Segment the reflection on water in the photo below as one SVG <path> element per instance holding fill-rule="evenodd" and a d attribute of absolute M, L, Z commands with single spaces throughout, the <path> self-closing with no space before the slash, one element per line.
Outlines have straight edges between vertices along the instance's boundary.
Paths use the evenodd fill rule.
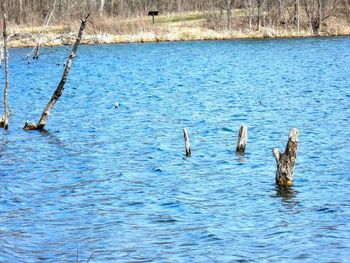
<path fill-rule="evenodd" d="M 297 191 L 294 191 L 292 186 L 280 186 L 276 185 L 276 190 L 277 196 L 282 198 L 283 201 L 288 202 L 292 201 L 296 196 L 297 195 Z"/>
<path fill-rule="evenodd" d="M 63 68 L 55 64 L 66 57 L 68 51 L 63 47 L 43 48 L 41 58 L 28 65 L 24 60 L 30 49 L 11 49 L 9 104 L 15 113 L 10 117 L 9 132 L 0 131 L 0 262 L 76 262 L 78 253 L 79 262 L 105 262 L 283 262 L 300 261 L 349 262 L 350 208 L 349 145 L 350 129 L 350 80 L 348 75 L 350 38 L 255 41 L 230 41 L 88 46 L 81 46 L 67 81 L 65 91 L 52 112 L 45 131 L 22 131 L 25 120 L 37 120 L 61 77 Z M 285 146 L 290 127 L 298 127 L 301 133 L 293 187 L 287 188 L 274 187 L 275 161 L 271 154 L 271 148 Z M 235 155 L 237 132 L 242 123 L 249 125 L 249 139 L 245 155 Z M 185 158 L 182 128 L 188 129 L 192 148 L 192 158 Z M 118 110 L 114 109 L 115 100 L 120 102 Z M 0 86 L 4 87 L 4 79 L 0 77 Z"/>

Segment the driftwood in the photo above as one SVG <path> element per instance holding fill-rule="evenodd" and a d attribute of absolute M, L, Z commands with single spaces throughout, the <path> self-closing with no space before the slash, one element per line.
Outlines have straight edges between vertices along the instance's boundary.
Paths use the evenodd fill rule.
<path fill-rule="evenodd" d="M 49 102 L 43 112 L 38 124 L 26 122 L 26 123 L 23 129 L 26 130 L 39 130 L 44 129 L 45 126 L 51 111 L 62 94 L 64 90 L 64 86 L 74 58 L 78 47 L 81 41 L 82 35 L 86 25 L 89 15 L 87 15 L 83 20 L 82 18 L 81 23 L 80 27 L 76 41 L 73 46 L 72 50 L 65 67 L 61 80 L 56 89 Z"/>
<path fill-rule="evenodd" d="M 185 143 L 186 157 L 190 157 L 191 155 L 191 149 L 188 133 L 187 131 L 184 127 L 183 131 Z"/>
<path fill-rule="evenodd" d="M 244 154 L 248 138 L 248 130 L 247 126 L 243 125 L 242 125 L 239 130 L 237 144 L 236 149 L 236 153 L 243 154 Z"/>
<path fill-rule="evenodd" d="M 8 118 L 9 114 L 8 99 L 9 78 L 8 65 L 9 55 L 7 41 L 8 43 L 8 38 L 6 24 L 7 20 L 7 16 L 4 12 L 3 17 L 3 35 L 4 45 L 5 65 L 5 79 L 4 98 L 4 116 L 0 116 L 0 127 L 5 128 L 3 129 L 8 129 Z"/>
<path fill-rule="evenodd" d="M 294 174 L 294 169 L 297 156 L 298 147 L 299 141 L 299 130 L 293 127 L 290 131 L 287 145 L 284 154 L 281 153 L 278 148 L 273 148 L 273 154 L 275 158 L 277 166 L 276 175 L 276 184 L 282 186 L 291 186 Z"/>

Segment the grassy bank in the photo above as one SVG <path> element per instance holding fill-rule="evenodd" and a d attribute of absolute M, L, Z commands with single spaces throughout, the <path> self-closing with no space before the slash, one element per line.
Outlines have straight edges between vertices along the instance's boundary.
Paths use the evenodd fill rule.
<path fill-rule="evenodd" d="M 262 26 L 258 32 L 255 27 L 249 30 L 244 15 L 239 9 L 234 12 L 235 21 L 231 31 L 226 30 L 225 20 L 217 21 L 213 21 L 212 17 L 206 13 L 189 13 L 157 16 L 155 25 L 152 24 L 152 19 L 146 16 L 130 19 L 110 18 L 98 19 L 93 17 L 84 35 L 82 43 L 87 44 L 130 43 L 156 42 L 165 41 L 217 40 L 236 39 L 290 38 L 293 37 L 307 37 L 315 35 L 307 29 L 307 25 L 302 24 L 298 35 L 295 25 L 266 26 Z M 10 25 L 11 38 L 9 43 L 10 47 L 34 47 L 40 41 L 41 46 L 53 46 L 70 44 L 74 41 L 80 21 L 74 21 L 58 25 L 54 25 L 46 27 L 34 26 L 24 26 Z M 322 36 L 337 36 L 350 35 L 350 25 L 344 19 L 334 18 L 330 18 L 323 27 Z"/>

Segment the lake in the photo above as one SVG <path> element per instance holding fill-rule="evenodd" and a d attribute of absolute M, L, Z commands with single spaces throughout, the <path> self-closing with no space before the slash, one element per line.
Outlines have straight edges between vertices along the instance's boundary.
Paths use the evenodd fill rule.
<path fill-rule="evenodd" d="M 70 51 L 65 47 L 43 48 L 40 59 L 27 64 L 25 57 L 32 49 L 11 49 L 9 102 L 12 112 L 9 122 L 9 131 L 0 131 L 0 262 L 88 262 L 115 262 L 350 262 L 350 37 L 328 38 L 162 43 L 83 46 L 79 48 L 63 94 L 51 114 L 45 131 L 22 131 L 26 119 L 37 122 L 61 77 L 64 64 Z M 293 184 L 288 190 L 275 187 L 275 161 L 272 155 L 272 147 L 284 150 L 291 127 L 300 129 L 300 143 Z M 241 124 L 247 124 L 249 135 L 245 156 L 234 155 L 238 130 Z M 186 158 L 182 128 L 187 128 L 192 146 L 192 158 Z M 4 88 L 3 68 L 0 83 Z M 116 101 L 120 103 L 119 109 L 113 109 Z"/>

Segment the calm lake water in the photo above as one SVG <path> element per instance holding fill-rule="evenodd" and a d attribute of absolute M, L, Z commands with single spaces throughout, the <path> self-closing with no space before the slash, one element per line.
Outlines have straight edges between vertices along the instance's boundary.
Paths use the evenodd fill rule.
<path fill-rule="evenodd" d="M 40 60 L 27 64 L 25 58 L 30 49 L 11 49 L 9 102 L 13 113 L 10 119 L 8 132 L 0 131 L 0 262 L 86 262 L 91 255 L 90 262 L 292 262 L 350 262 L 350 38 L 268 40 L 260 41 L 231 41 L 80 46 L 63 95 L 53 111 L 45 131 L 26 132 L 21 130 L 26 120 L 37 121 L 58 83 L 69 51 L 65 47 L 43 48 Z M 300 145 L 293 188 L 283 191 L 274 186 L 275 162 L 271 152 L 273 147 L 285 148 L 290 127 L 300 128 Z M 246 155 L 241 158 L 234 153 L 238 128 L 242 124 L 249 125 L 249 138 Z M 185 158 L 182 130 L 185 126 L 188 130 L 192 147 L 192 158 Z M 120 109 L 114 110 L 115 100 L 120 102 Z M 2 73 L 0 84 L 4 87 L 4 78 Z"/>

